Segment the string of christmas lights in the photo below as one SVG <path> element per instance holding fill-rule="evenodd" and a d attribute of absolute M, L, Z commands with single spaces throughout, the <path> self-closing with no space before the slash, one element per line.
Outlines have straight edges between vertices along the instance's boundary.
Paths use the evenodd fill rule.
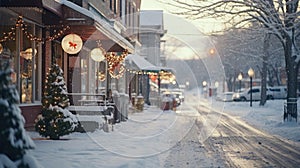
<path fill-rule="evenodd" d="M 28 31 L 28 26 L 24 21 L 22 16 L 19 16 L 16 21 L 15 25 L 12 27 L 11 27 L 9 32 L 3 32 L 3 36 L 4 37 L 0 38 L 0 42 L 15 40 L 17 27 L 18 28 L 20 28 L 24 33 L 25 37 L 32 41 L 43 42 L 47 41 L 51 41 L 60 37 L 71 27 L 63 25 L 62 26 L 61 24 L 59 29 L 54 29 L 53 32 L 54 33 L 52 36 L 48 36 L 44 39 L 38 37 L 34 35 Z"/>

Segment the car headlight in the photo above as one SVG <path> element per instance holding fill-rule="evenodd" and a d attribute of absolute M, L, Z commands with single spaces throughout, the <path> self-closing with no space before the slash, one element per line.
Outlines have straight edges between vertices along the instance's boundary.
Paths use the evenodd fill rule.
<path fill-rule="evenodd" d="M 240 95 L 239 94 L 235 94 L 234 93 L 233 98 L 240 98 Z"/>

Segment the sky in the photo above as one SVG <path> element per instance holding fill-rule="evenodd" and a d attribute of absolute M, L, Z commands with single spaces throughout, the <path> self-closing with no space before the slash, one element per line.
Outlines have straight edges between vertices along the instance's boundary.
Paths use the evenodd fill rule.
<path fill-rule="evenodd" d="M 215 30 L 220 30 L 221 26 L 222 28 L 222 23 L 212 19 L 203 19 L 199 20 L 191 20 L 187 21 L 189 22 L 198 28 L 201 32 L 205 33 L 205 34 Z M 170 9 L 172 8 L 156 0 L 142 0 L 141 3 L 141 10 L 164 10 L 164 14 L 165 13 L 171 14 Z M 177 15 L 176 17 L 178 17 Z"/>
<path fill-rule="evenodd" d="M 217 27 L 214 22 L 205 20 L 199 21 L 201 20 L 193 21 L 189 20 L 170 13 L 168 9 L 170 9 L 170 6 L 167 7 L 166 5 L 161 3 L 156 0 L 142 0 L 141 6 L 141 10 L 164 10 L 164 27 L 167 32 L 163 38 L 166 40 L 166 50 L 171 51 L 171 55 L 167 53 L 166 56 L 167 59 L 197 59 L 202 58 L 207 56 L 207 52 L 210 48 L 214 48 L 214 46 L 210 39 L 206 34 L 207 33 L 213 30 Z M 171 38 L 173 40 L 167 40 Z M 181 46 L 179 47 L 180 42 Z"/>
<path fill-rule="evenodd" d="M 41 137 L 35 132 L 27 132 L 33 138 L 36 148 L 28 153 L 46 168 L 66 167 L 79 168 L 85 167 L 94 168 L 102 167 L 104 168 L 127 167 L 174 167 L 167 160 L 171 153 L 179 149 L 175 147 L 181 139 L 186 136 L 191 129 L 197 117 L 209 117 L 207 116 L 200 116 L 196 110 L 191 107 L 201 107 L 203 111 L 212 108 L 220 113 L 220 115 L 231 115 L 233 120 L 239 120 L 255 127 L 259 128 L 272 135 L 283 137 L 291 141 L 300 142 L 300 124 L 295 122 L 288 123 L 282 122 L 283 106 L 284 100 L 276 100 L 268 101 L 265 106 L 259 106 L 259 102 L 253 102 L 253 107 L 249 109 L 249 102 L 225 102 L 217 101 L 213 98 L 204 98 L 198 94 L 202 91 L 196 89 L 186 93 L 186 104 L 177 108 L 176 112 L 171 110 L 163 111 L 158 108 L 146 106 L 144 111 L 139 113 L 130 113 L 128 121 L 119 123 L 114 126 L 114 130 L 107 133 L 100 129 L 94 132 L 84 133 L 75 133 L 62 137 L 62 140 L 48 140 Z M 221 156 L 214 157 L 209 155 L 205 149 L 198 146 L 206 139 L 201 140 L 199 135 L 199 142 L 189 144 L 186 148 L 180 149 L 182 153 L 187 154 L 190 160 L 178 159 L 175 167 L 187 167 L 186 162 L 189 161 L 189 167 L 199 167 L 200 162 L 202 167 L 227 167 L 221 163 Z M 202 126 L 213 132 L 215 126 L 208 122 L 204 122 Z M 251 154 L 243 159 L 253 159 Z"/>

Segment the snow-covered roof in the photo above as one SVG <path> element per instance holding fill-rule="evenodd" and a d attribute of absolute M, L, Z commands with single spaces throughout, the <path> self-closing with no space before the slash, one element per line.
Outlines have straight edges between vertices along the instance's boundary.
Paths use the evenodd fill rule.
<path fill-rule="evenodd" d="M 143 26 L 159 26 L 163 27 L 164 23 L 163 22 L 163 10 L 141 10 L 140 13 L 140 25 Z"/>
<path fill-rule="evenodd" d="M 128 62 L 133 62 L 139 69 L 140 70 L 144 70 L 159 71 L 160 69 L 160 68 L 155 66 L 155 65 L 152 64 L 148 61 L 142 57 L 138 55 L 130 54 L 126 57 L 125 61 L 126 60 L 130 61 Z"/>

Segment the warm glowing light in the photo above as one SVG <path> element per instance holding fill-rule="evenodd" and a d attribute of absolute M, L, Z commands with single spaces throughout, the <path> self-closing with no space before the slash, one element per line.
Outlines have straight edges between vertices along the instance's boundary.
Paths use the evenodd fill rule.
<path fill-rule="evenodd" d="M 24 102 L 26 101 L 26 94 L 24 92 L 21 97 L 23 103 Z"/>
<path fill-rule="evenodd" d="M 28 60 L 30 60 L 37 54 L 37 50 L 35 48 L 34 50 L 34 54 L 32 48 L 29 48 L 24 51 L 21 51 L 20 53 L 20 57 L 21 55 L 24 59 Z"/>
<path fill-rule="evenodd" d="M 105 60 L 105 53 L 104 49 L 99 48 L 95 48 L 92 50 L 91 51 L 90 55 L 91 53 L 91 57 L 94 61 L 98 62 L 102 62 L 101 61 Z"/>
<path fill-rule="evenodd" d="M 218 88 L 219 86 L 219 82 L 215 82 L 215 87 Z"/>
<path fill-rule="evenodd" d="M 210 56 L 211 55 L 214 55 L 215 53 L 215 49 L 213 48 L 212 47 L 209 51 Z"/>
<path fill-rule="evenodd" d="M 238 80 L 241 81 L 243 77 L 241 73 L 238 75 Z"/>
<path fill-rule="evenodd" d="M 61 44 L 64 51 L 69 54 L 76 54 L 82 49 L 83 43 L 81 37 L 76 34 L 71 34 L 67 35 L 62 39 L 62 43 Z"/>
<path fill-rule="evenodd" d="M 253 77 L 254 75 L 254 71 L 251 67 L 248 71 L 248 73 L 249 77 Z"/>

